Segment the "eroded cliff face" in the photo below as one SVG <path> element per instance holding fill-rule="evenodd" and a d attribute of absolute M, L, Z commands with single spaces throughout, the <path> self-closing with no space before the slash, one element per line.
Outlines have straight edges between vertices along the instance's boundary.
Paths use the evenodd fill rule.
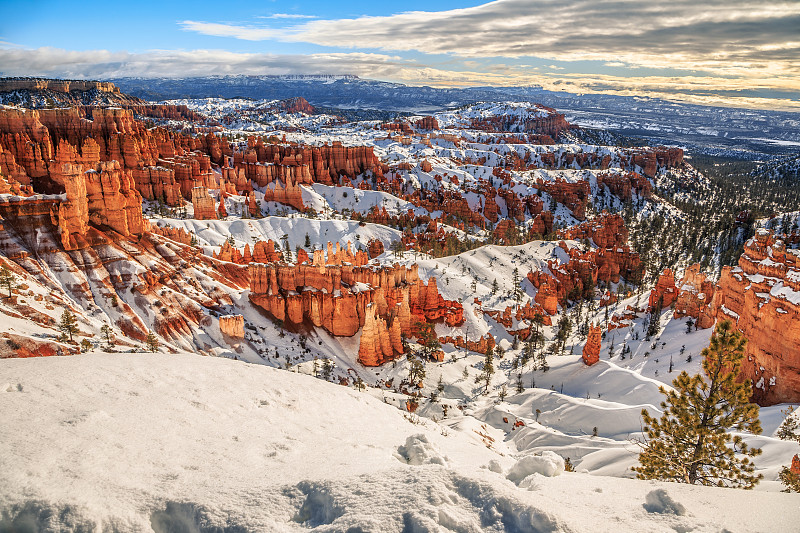
<path fill-rule="evenodd" d="M 754 400 L 761 405 L 800 401 L 800 251 L 786 249 L 783 241 L 767 230 L 759 230 L 758 234 L 747 242 L 737 268 L 724 267 L 710 306 L 710 315 L 718 320 L 731 320 L 748 340 L 741 377 L 751 379 L 754 385 Z"/>
<path fill-rule="evenodd" d="M 50 194 L 63 192 L 63 187 L 53 175 L 59 172 L 64 161 L 92 168 L 102 161 L 117 161 L 123 171 L 130 172 L 136 189 L 146 199 L 162 199 L 169 205 L 180 205 L 181 197 L 190 198 L 191 189 L 196 186 L 216 186 L 207 152 L 219 141 L 213 136 L 186 137 L 160 128 L 146 129 L 143 123 L 135 120 L 130 109 L 87 107 L 65 109 L 37 110 L 0 109 L 0 172 L 24 185 L 32 184 L 37 192 Z M 65 153 L 63 157 L 56 153 L 57 149 Z"/>
<path fill-rule="evenodd" d="M 379 365 L 403 352 L 399 337 L 416 335 L 418 322 L 430 322 L 443 321 L 451 326 L 459 326 L 464 322 L 462 305 L 456 302 L 444 300 L 438 291 L 435 278 L 431 278 L 427 284 L 420 280 L 416 265 L 409 268 L 401 266 L 381 267 L 364 264 L 357 266 L 343 259 L 356 258 L 349 246 L 334 253 L 329 244 L 328 260 L 324 258 L 322 251 L 315 251 L 313 261 L 300 264 L 289 264 L 281 262 L 253 263 L 249 264 L 250 290 L 250 301 L 265 310 L 276 319 L 290 326 L 308 325 L 322 328 L 334 336 L 353 336 L 363 327 L 359 359 L 365 366 Z"/>

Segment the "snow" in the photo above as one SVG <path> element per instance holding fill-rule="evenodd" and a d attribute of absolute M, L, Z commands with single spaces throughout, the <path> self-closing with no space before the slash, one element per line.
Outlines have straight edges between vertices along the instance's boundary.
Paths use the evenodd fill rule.
<path fill-rule="evenodd" d="M 550 451 L 545 451 L 538 455 L 531 455 L 525 456 L 518 460 L 505 477 L 521 487 L 525 481 L 531 476 L 542 475 L 540 476 L 551 477 L 559 475 L 564 472 L 564 459 L 554 452 Z"/>
<path fill-rule="evenodd" d="M 187 354 L 167 355 L 90 354 L 78 356 L 3 361 L 0 370 L 0 406 L 6 429 L 0 438 L 0 529 L 24 522 L 52 530 L 181 531 L 304 531 L 601 531 L 640 530 L 663 531 L 789 531 L 800 518 L 797 495 L 700 487 L 569 473 L 547 478 L 562 465 L 553 453 L 512 457 L 487 447 L 474 431 L 443 431 L 441 424 L 407 415 L 369 395 L 301 375 L 224 359 Z M 503 475 L 504 470 L 530 480 L 521 488 Z"/>
<path fill-rule="evenodd" d="M 666 490 L 662 489 L 657 489 L 650 492 L 646 495 L 646 502 L 644 505 L 645 510 L 650 513 L 671 514 L 682 516 L 686 514 L 686 510 L 684 506 L 672 499 Z"/>

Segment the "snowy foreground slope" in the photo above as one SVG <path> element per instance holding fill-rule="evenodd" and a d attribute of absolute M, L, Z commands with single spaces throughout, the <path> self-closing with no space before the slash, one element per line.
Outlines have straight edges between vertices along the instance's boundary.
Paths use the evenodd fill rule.
<path fill-rule="evenodd" d="M 89 354 L 80 356 L 6 360 L 0 367 L 0 412 L 3 418 L 0 447 L 0 530 L 121 531 L 410 531 L 794 531 L 800 521 L 800 497 L 795 495 L 695 487 L 571 473 L 556 475 L 562 464 L 548 453 L 533 459 L 533 450 L 511 456 L 486 447 L 478 431 L 453 431 L 428 419 L 415 419 L 369 395 L 300 374 L 219 358 L 190 355 Z"/>

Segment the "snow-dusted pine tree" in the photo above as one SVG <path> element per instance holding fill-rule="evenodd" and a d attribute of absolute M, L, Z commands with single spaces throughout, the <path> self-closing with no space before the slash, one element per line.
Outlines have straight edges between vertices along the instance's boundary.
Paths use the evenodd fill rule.
<path fill-rule="evenodd" d="M 800 459 L 797 454 L 793 458 L 791 467 L 784 466 L 779 475 L 780 480 L 786 488 L 783 492 L 796 492 L 800 493 Z M 790 408 L 786 413 L 786 417 L 778 430 L 777 435 L 781 440 L 793 440 L 800 443 L 800 419 L 795 412 L 795 408 Z"/>
<path fill-rule="evenodd" d="M 646 409 L 642 411 L 644 437 L 636 442 L 643 448 L 639 458 L 640 466 L 632 468 L 640 479 L 654 479 L 692 484 L 710 485 L 750 489 L 762 478 L 762 474 L 754 475 L 754 466 L 750 458 L 761 454 L 761 449 L 748 447 L 740 435 L 733 435 L 729 431 L 761 433 L 757 405 L 750 403 L 751 385 L 749 381 L 737 384 L 736 379 L 740 369 L 747 340 L 726 320 L 717 325 L 709 346 L 703 350 L 703 373 L 691 377 L 685 370 L 673 382 L 673 390 L 667 391 L 662 387 L 660 391 L 668 397 L 660 405 L 664 412 L 660 419 L 651 416 Z"/>

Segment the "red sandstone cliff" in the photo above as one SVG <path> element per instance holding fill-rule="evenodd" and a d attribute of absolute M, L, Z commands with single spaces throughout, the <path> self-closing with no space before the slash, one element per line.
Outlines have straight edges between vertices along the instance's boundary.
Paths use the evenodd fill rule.
<path fill-rule="evenodd" d="M 761 405 L 800 401 L 800 250 L 787 250 L 783 242 L 766 230 L 761 231 L 747 242 L 737 268 L 724 267 L 712 299 L 710 314 L 720 320 L 731 320 L 748 340 L 745 360 L 742 369 L 742 377 L 754 381 L 754 399 Z"/>

